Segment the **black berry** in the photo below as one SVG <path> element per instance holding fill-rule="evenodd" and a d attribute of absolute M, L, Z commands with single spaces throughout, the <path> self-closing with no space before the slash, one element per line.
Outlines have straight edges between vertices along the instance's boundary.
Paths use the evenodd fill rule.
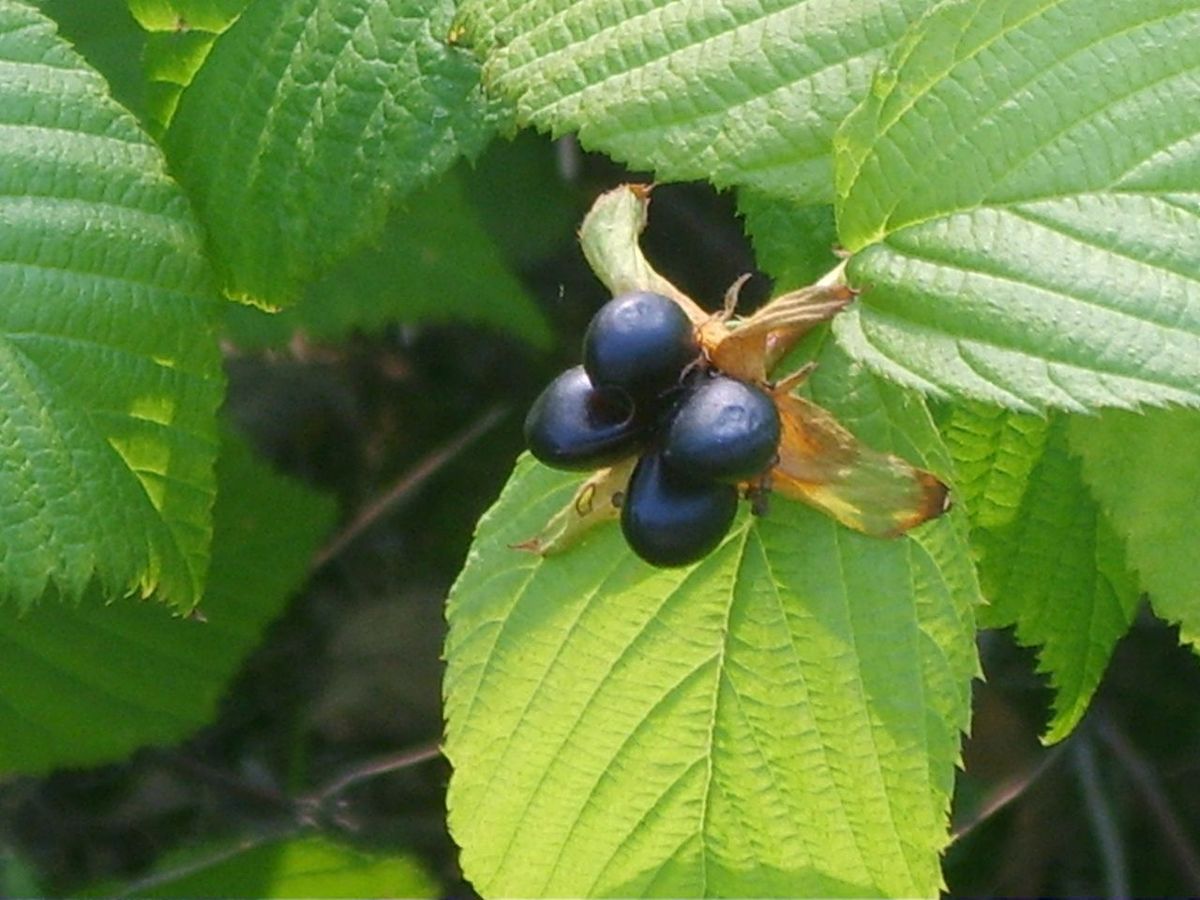
<path fill-rule="evenodd" d="M 679 402 L 669 426 L 663 450 L 665 459 L 672 468 L 695 478 L 734 483 L 754 478 L 771 465 L 776 455 L 780 437 L 780 417 L 773 401 L 764 391 L 745 382 L 721 375 L 703 379 Z"/>
<path fill-rule="evenodd" d="M 621 387 L 638 400 L 652 397 L 677 383 L 682 370 L 700 354 L 691 320 L 678 305 L 665 296 L 648 292 L 638 292 L 620 296 L 608 302 L 594 316 L 584 336 L 583 365 L 595 385 Z"/>
<path fill-rule="evenodd" d="M 738 501 L 738 490 L 731 485 L 693 479 L 672 470 L 657 451 L 642 456 L 633 472 L 621 509 L 621 527 L 627 543 L 638 556 L 652 565 L 666 567 L 687 565 L 708 555 L 728 532 L 736 513 Z"/>
<path fill-rule="evenodd" d="M 638 419 L 633 401 L 626 392 L 618 388 L 595 388 L 581 365 L 564 372 L 548 385 L 529 410 L 524 425 L 525 439 L 532 454 L 547 466 L 569 470 L 589 470 L 608 465 L 634 452 L 645 432 L 645 425 Z"/>

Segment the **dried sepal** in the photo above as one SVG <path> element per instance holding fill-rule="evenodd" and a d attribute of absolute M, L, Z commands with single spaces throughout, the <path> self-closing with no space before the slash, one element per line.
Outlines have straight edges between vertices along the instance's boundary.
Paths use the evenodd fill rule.
<path fill-rule="evenodd" d="M 854 291 L 842 282 L 820 283 L 781 295 L 744 320 L 739 322 L 708 350 L 709 357 L 716 367 L 731 376 L 754 382 L 764 382 L 773 367 L 801 337 L 817 325 L 829 320 L 854 299 Z"/>
<path fill-rule="evenodd" d="M 948 488 L 936 476 L 894 455 L 873 450 L 861 443 L 828 412 L 809 400 L 788 393 L 795 383 L 778 386 L 774 398 L 781 415 L 781 437 L 778 462 L 769 474 L 772 490 L 820 509 L 848 527 L 873 536 L 894 537 L 945 512 L 949 506 Z"/>
<path fill-rule="evenodd" d="M 815 284 L 777 297 L 746 319 L 733 318 L 743 277 L 728 289 L 724 311 L 709 314 L 667 279 L 656 272 L 641 251 L 639 240 L 647 221 L 651 186 L 626 184 L 599 196 L 585 218 L 578 237 L 590 267 L 615 296 L 645 290 L 673 299 L 689 316 L 708 363 L 726 374 L 770 390 L 782 421 L 777 464 L 745 489 L 760 507 L 770 490 L 818 508 L 850 528 L 873 536 L 894 537 L 944 512 L 949 506 L 947 487 L 935 476 L 896 456 L 866 448 L 825 409 L 791 392 L 807 377 L 811 364 L 773 385 L 768 381 L 772 369 L 805 333 L 834 316 L 855 298 L 855 291 L 846 284 L 843 263 Z M 539 534 L 515 547 L 546 556 L 567 550 L 596 525 L 619 519 L 621 501 L 637 459 L 632 457 L 587 478 L 569 503 L 549 520 Z"/>
<path fill-rule="evenodd" d="M 651 185 L 625 184 L 601 195 L 587 213 L 579 232 L 581 246 L 589 265 L 614 296 L 637 291 L 650 291 L 670 298 L 681 306 L 695 325 L 700 326 L 712 317 L 675 285 L 655 271 L 641 251 L 639 239 L 646 225 Z"/>
<path fill-rule="evenodd" d="M 633 456 L 608 468 L 598 470 L 580 485 L 569 503 L 550 518 L 539 534 L 513 547 L 546 556 L 562 552 L 572 546 L 595 526 L 619 518 L 621 501 L 638 457 Z"/>

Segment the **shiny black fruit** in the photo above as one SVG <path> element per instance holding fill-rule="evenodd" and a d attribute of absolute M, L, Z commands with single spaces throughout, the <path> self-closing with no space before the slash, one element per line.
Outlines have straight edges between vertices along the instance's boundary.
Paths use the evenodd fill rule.
<path fill-rule="evenodd" d="M 620 296 L 608 302 L 594 316 L 585 333 L 583 345 L 583 365 L 595 385 L 621 387 L 636 398 L 650 397 L 677 383 L 682 369 L 698 357 L 699 351 L 691 321 L 677 304 L 665 296 L 648 292 L 638 292 Z"/>
<path fill-rule="evenodd" d="M 668 430 L 663 452 L 668 464 L 676 470 L 698 478 L 734 483 L 754 478 L 770 466 L 775 458 L 780 440 L 780 418 L 776 407 L 769 394 L 741 380 L 719 375 L 701 380 L 679 403 Z"/>
<path fill-rule="evenodd" d="M 650 564 L 662 567 L 683 566 L 699 560 L 715 549 L 730 528 L 737 510 L 738 492 L 734 486 L 708 481 L 698 481 L 673 471 L 656 451 L 642 456 L 633 472 L 621 508 L 621 527 L 627 543 L 636 554 Z"/>
<path fill-rule="evenodd" d="M 529 410 L 524 425 L 525 439 L 532 454 L 547 466 L 570 470 L 589 470 L 608 465 L 634 452 L 646 429 L 637 416 L 634 404 L 628 394 L 619 388 L 595 388 L 581 365 L 564 372 L 548 385 Z"/>

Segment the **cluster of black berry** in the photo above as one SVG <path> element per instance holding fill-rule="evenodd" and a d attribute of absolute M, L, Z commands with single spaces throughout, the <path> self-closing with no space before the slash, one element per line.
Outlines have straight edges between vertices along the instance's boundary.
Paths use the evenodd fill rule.
<path fill-rule="evenodd" d="M 548 466 L 570 470 L 589 470 L 609 465 L 635 453 L 641 453 L 621 504 L 621 526 L 627 542 L 640 557 L 656 566 L 682 566 L 703 558 L 721 542 L 736 515 L 739 484 L 755 479 L 775 462 L 780 435 L 780 419 L 772 398 L 758 387 L 719 373 L 705 362 L 690 319 L 675 302 L 657 293 L 641 292 L 616 297 L 600 309 L 590 323 L 583 341 L 583 363 L 556 377 L 533 404 L 525 421 L 525 437 L 533 455 Z"/>

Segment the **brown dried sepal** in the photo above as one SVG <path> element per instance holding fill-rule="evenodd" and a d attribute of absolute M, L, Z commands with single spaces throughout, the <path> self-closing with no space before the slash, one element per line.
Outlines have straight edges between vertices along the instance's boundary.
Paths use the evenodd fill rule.
<path fill-rule="evenodd" d="M 828 412 L 809 400 L 788 393 L 795 383 L 791 379 L 773 394 L 782 425 L 778 461 L 770 474 L 772 489 L 785 496 L 806 503 L 826 513 L 848 527 L 873 536 L 896 537 L 923 522 L 941 515 L 949 508 L 949 489 L 934 474 L 916 467 L 897 456 L 866 448 Z"/>
<path fill-rule="evenodd" d="M 854 299 L 855 292 L 845 284 L 837 282 L 830 284 L 817 284 L 784 294 L 768 303 L 751 316 L 737 323 L 732 329 L 726 326 L 720 330 L 699 328 L 701 342 L 709 359 L 721 371 L 734 377 L 753 382 L 764 382 L 773 367 L 802 336 L 817 325 L 829 320 Z"/>
<path fill-rule="evenodd" d="M 790 393 L 808 374 L 807 367 L 773 386 L 768 381 L 772 369 L 807 331 L 832 318 L 854 300 L 855 291 L 845 283 L 844 262 L 815 284 L 780 296 L 743 320 L 733 317 L 743 277 L 728 290 L 723 312 L 711 315 L 653 268 L 641 251 L 639 240 L 646 223 L 652 186 L 627 184 L 599 196 L 579 229 L 580 245 L 592 269 L 614 296 L 633 291 L 653 291 L 673 299 L 689 316 L 708 364 L 733 377 L 759 385 L 771 391 L 782 421 L 778 463 L 752 484 L 742 485 L 761 510 L 771 490 L 818 508 L 852 529 L 875 536 L 894 537 L 948 509 L 948 488 L 933 475 L 895 456 L 864 447 L 824 409 Z M 570 502 L 550 519 L 540 533 L 514 547 L 546 556 L 566 550 L 597 525 L 619 518 L 619 504 L 637 459 L 632 458 L 593 474 L 580 487 Z"/>

